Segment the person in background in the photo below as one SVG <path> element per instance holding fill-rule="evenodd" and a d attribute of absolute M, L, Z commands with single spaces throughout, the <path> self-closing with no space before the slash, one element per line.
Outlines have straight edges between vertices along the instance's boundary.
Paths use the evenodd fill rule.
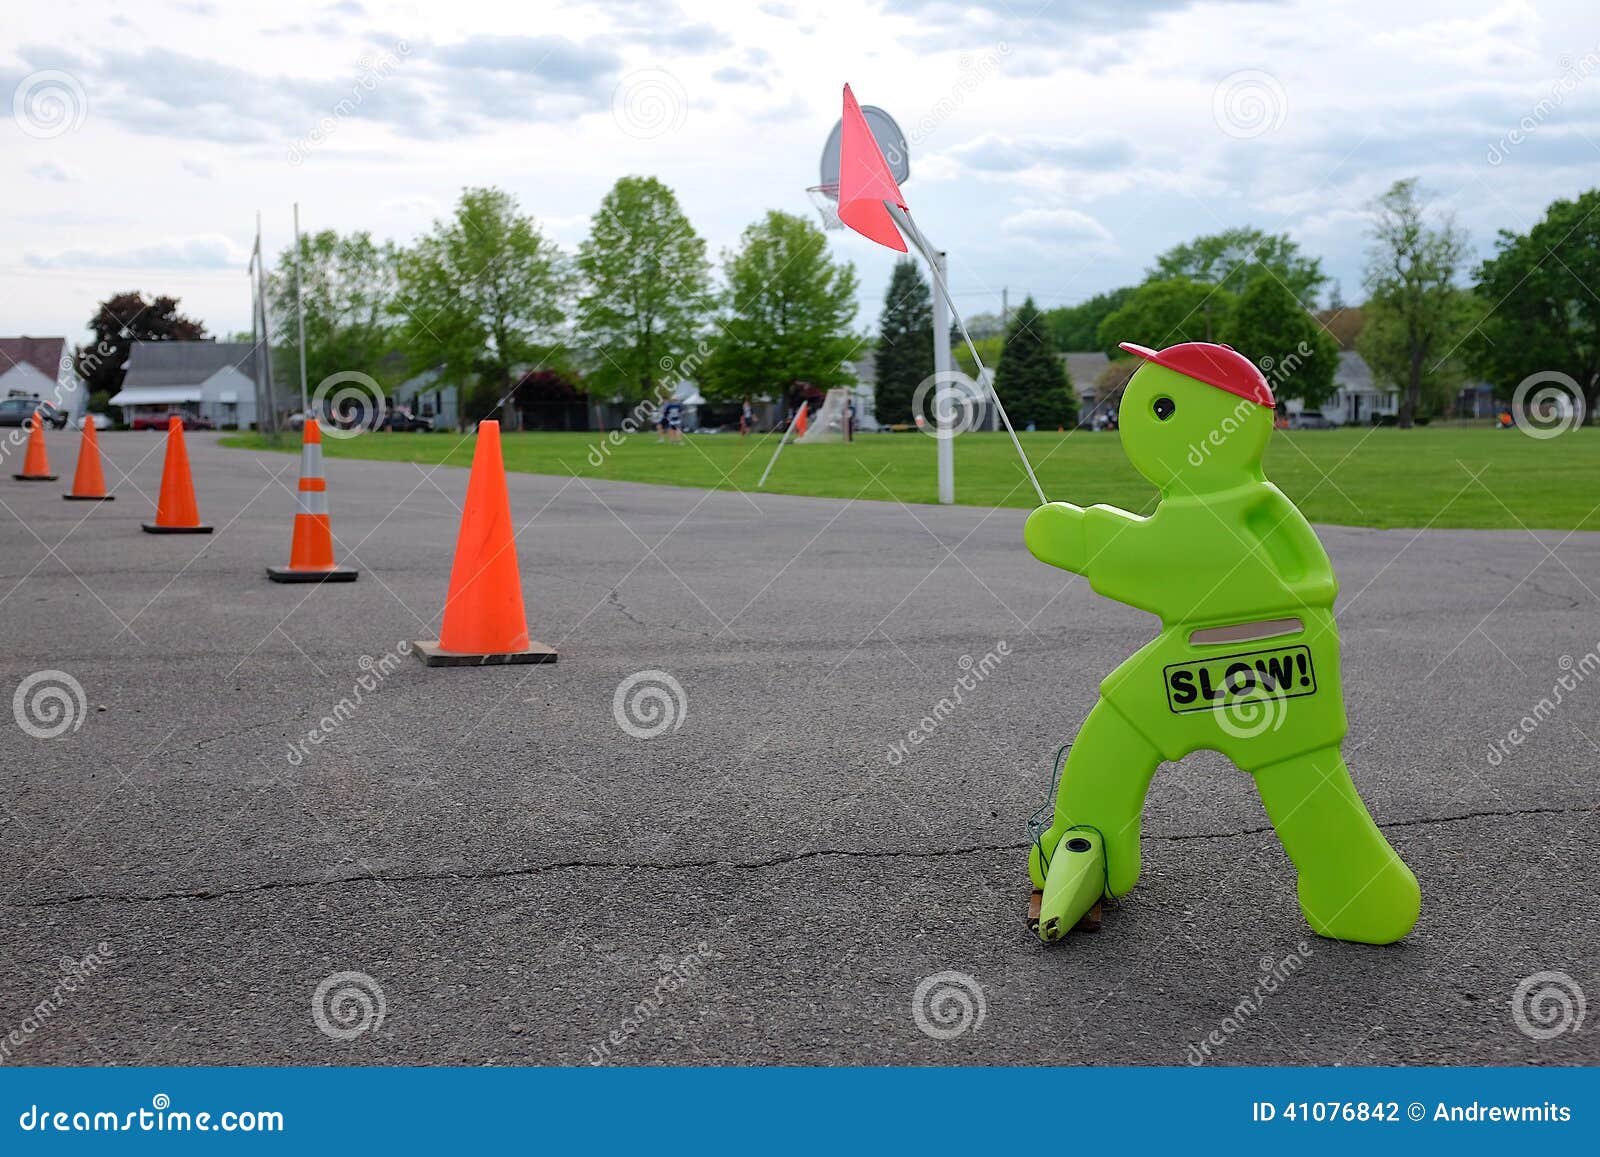
<path fill-rule="evenodd" d="M 742 438 L 755 431 L 755 416 L 752 401 L 748 395 L 743 400 L 740 419 L 740 432 Z"/>
<path fill-rule="evenodd" d="M 843 421 L 843 435 L 846 442 L 852 442 L 856 416 L 856 402 L 853 394 L 847 401 Z"/>
<path fill-rule="evenodd" d="M 667 442 L 682 443 L 683 437 L 682 430 L 683 404 L 680 400 L 674 397 L 666 403 L 661 412 L 662 424 L 665 431 Z"/>

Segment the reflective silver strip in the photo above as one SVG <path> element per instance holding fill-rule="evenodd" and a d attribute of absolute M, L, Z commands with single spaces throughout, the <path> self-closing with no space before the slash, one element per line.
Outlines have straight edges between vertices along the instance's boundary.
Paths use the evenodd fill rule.
<path fill-rule="evenodd" d="M 304 490 L 299 492 L 299 512 L 304 514 L 317 515 L 329 515 L 329 510 L 326 491 Z"/>
<path fill-rule="evenodd" d="M 321 444 L 305 444 L 302 448 L 301 477 L 312 477 L 319 478 L 323 477 L 321 449 Z"/>

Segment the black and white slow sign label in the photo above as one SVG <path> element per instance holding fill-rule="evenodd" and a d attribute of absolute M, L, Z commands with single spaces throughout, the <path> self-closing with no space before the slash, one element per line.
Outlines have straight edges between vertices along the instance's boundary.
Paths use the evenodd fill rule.
<path fill-rule="evenodd" d="M 1169 709 L 1175 713 L 1211 710 L 1240 699 L 1290 698 L 1315 694 L 1316 680 L 1309 648 L 1301 645 L 1224 656 L 1170 665 L 1163 669 Z"/>

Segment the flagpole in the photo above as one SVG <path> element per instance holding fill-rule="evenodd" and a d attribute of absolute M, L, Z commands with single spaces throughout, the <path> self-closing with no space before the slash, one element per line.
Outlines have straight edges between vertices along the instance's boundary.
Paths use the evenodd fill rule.
<path fill-rule="evenodd" d="M 799 418 L 800 413 L 804 411 L 806 402 L 802 399 L 800 407 L 796 409 L 789 425 L 785 430 L 771 460 L 758 483 L 758 488 L 763 488 L 768 476 L 776 462 L 783 447 Z"/>

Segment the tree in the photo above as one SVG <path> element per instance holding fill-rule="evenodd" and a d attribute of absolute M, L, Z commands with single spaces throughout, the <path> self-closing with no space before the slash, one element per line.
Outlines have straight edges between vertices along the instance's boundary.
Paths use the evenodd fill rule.
<path fill-rule="evenodd" d="M 415 369 L 443 365 L 447 373 L 463 383 L 476 375 L 478 389 L 468 396 L 468 416 L 481 419 L 492 415 L 509 393 L 516 367 L 551 359 L 558 345 L 554 329 L 563 318 L 563 300 L 568 284 L 567 264 L 557 245 L 543 236 L 534 218 L 522 214 L 514 197 L 498 188 L 466 188 L 450 219 L 436 220 L 432 230 L 401 255 L 398 268 L 404 335 Z"/>
<path fill-rule="evenodd" d="M 1199 237 L 1190 242 L 1176 246 L 1157 257 L 1151 279 L 1182 277 L 1210 286 L 1219 286 L 1234 294 L 1242 293 L 1247 282 L 1264 272 L 1274 275 L 1307 308 L 1314 306 L 1318 292 L 1328 279 L 1321 269 L 1320 259 L 1301 255 L 1298 244 L 1286 234 L 1270 234 L 1246 225 Z"/>
<path fill-rule="evenodd" d="M 209 340 L 204 324 L 178 312 L 179 298 L 162 295 L 148 300 L 139 291 L 117 293 L 100 304 L 87 324 L 95 336 L 93 341 L 78 347 L 74 355 L 75 370 L 91 394 L 113 394 L 121 388 L 125 366 L 133 341 L 194 341 Z"/>
<path fill-rule="evenodd" d="M 1377 380 L 1401 389 L 1398 425 L 1410 428 L 1426 397 L 1444 393 L 1461 375 L 1459 361 L 1453 357 L 1468 324 L 1466 298 L 1453 282 L 1466 252 L 1467 240 L 1447 213 L 1436 228 L 1425 223 L 1426 207 L 1413 177 L 1397 181 L 1371 205 L 1374 218 L 1365 281 L 1369 296 L 1367 320 L 1357 346 Z"/>
<path fill-rule="evenodd" d="M 1303 399 L 1308 406 L 1316 407 L 1333 395 L 1340 346 L 1283 284 L 1271 277 L 1253 278 L 1240 296 L 1231 314 L 1227 334 L 1228 343 L 1260 366 L 1279 400 L 1291 397 Z"/>
<path fill-rule="evenodd" d="M 1099 328 L 1104 319 L 1122 307 L 1136 290 L 1130 286 L 1098 294 L 1075 306 L 1060 307 L 1045 312 L 1046 323 L 1057 349 L 1064 351 L 1091 351 L 1100 349 Z"/>
<path fill-rule="evenodd" d="M 1041 428 L 1070 426 L 1076 423 L 1077 402 L 1065 364 L 1056 351 L 1043 318 L 1030 295 L 1014 315 L 996 371 L 995 389 L 1014 424 L 1021 425 L 1031 422 Z"/>
<path fill-rule="evenodd" d="M 875 388 L 874 413 L 882 425 L 913 422 L 913 397 L 917 387 L 934 373 L 932 302 L 929 286 L 914 260 L 903 259 L 896 262 L 884 302 L 875 354 Z"/>
<path fill-rule="evenodd" d="M 724 254 L 723 321 L 713 342 L 701 391 L 711 397 L 733 400 L 749 395 L 784 393 L 798 380 L 823 388 L 846 385 L 853 379 L 844 362 L 860 345 L 849 329 L 856 310 L 857 279 L 853 265 L 832 260 L 823 231 L 806 218 L 773 210 L 744 231 L 738 251 Z"/>
<path fill-rule="evenodd" d="M 604 395 L 630 403 L 658 396 L 661 377 L 690 357 L 712 305 L 709 264 L 704 241 L 695 233 L 670 187 L 652 177 L 621 177 L 603 199 L 592 221 L 590 236 L 579 246 L 576 264 L 583 283 L 578 305 L 578 332 L 597 352 L 585 378 Z"/>
<path fill-rule="evenodd" d="M 989 338 L 1004 337 L 1005 325 L 1000 316 L 991 312 L 981 312 L 964 318 L 968 332 L 975 342 Z M 959 332 L 953 330 L 954 340 L 961 341 Z"/>
<path fill-rule="evenodd" d="M 1128 341 L 1157 348 L 1183 342 L 1215 340 L 1206 310 L 1211 307 L 1223 320 L 1232 309 L 1233 295 L 1227 291 L 1208 286 L 1181 276 L 1151 281 L 1134 290 L 1121 307 L 1105 317 L 1098 330 L 1098 346 L 1112 356 L 1119 356 L 1118 343 Z"/>
<path fill-rule="evenodd" d="M 296 281 L 298 273 L 304 317 L 307 385 L 310 390 L 333 374 L 352 371 L 367 374 L 385 388 L 396 383 L 403 362 L 389 356 L 398 349 L 398 331 L 395 323 L 398 251 L 391 242 L 377 243 L 365 230 L 342 235 L 331 229 L 301 236 L 298 253 L 292 245 L 283 251 L 267 283 L 273 317 L 274 377 L 297 381 L 299 329 L 296 317 Z"/>
<path fill-rule="evenodd" d="M 1552 371 L 1568 374 L 1584 392 L 1589 414 L 1600 406 L 1600 303 L 1593 294 L 1600 277 L 1600 190 L 1589 190 L 1573 201 L 1558 200 L 1549 206 L 1544 218 L 1523 235 L 1502 229 L 1495 254 L 1477 270 L 1477 297 L 1494 307 L 1476 324 L 1470 344 L 1475 364 L 1505 397 L 1517 384 L 1534 373 Z"/>

